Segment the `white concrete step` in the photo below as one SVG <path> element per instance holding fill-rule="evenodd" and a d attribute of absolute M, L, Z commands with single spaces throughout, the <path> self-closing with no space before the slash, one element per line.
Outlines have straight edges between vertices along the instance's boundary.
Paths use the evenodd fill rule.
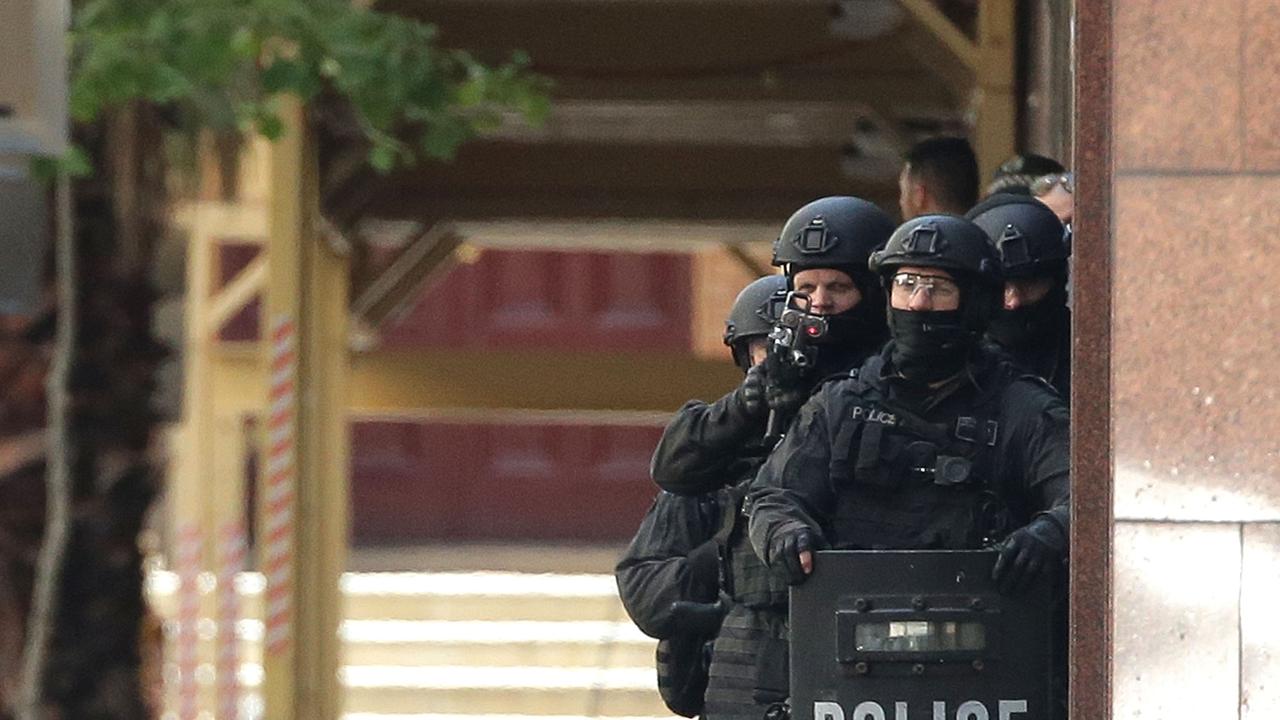
<path fill-rule="evenodd" d="M 612 576 L 583 574 L 535 574 L 493 571 L 476 572 L 414 573 L 344 573 L 341 582 L 346 617 L 351 619 L 458 620 L 621 621 L 626 619 Z M 172 617 L 176 611 L 178 580 L 174 572 L 152 572 L 148 578 L 149 594 L 161 616 Z M 237 583 L 245 617 L 261 617 L 264 578 L 259 572 L 240 573 Z M 199 580 L 202 593 L 211 603 L 216 582 L 212 574 L 204 573 Z"/>
<path fill-rule="evenodd" d="M 634 716 L 662 716 L 665 711 L 655 690 L 655 672 L 650 668 L 455 667 L 420 668 L 375 666 L 349 666 L 343 670 L 347 713 L 402 713 L 415 710 L 470 715 L 484 715 L 518 712 L 531 715 L 581 715 L 597 717 Z"/>
<path fill-rule="evenodd" d="M 350 666 L 371 665 L 440 666 L 457 664 L 463 657 L 468 663 L 489 667 L 517 666 L 580 667 L 645 667 L 652 666 L 655 642 L 642 634 L 629 622 L 583 621 L 389 621 L 347 620 L 342 627 L 346 664 Z"/>
<path fill-rule="evenodd" d="M 430 573 L 346 573 L 341 580 L 347 611 L 340 630 L 343 640 L 342 676 L 348 720 L 478 720 L 479 716 L 524 720 L 670 717 L 657 694 L 653 655 L 656 642 L 640 633 L 624 615 L 611 575 L 487 571 Z M 237 623 L 242 669 L 240 676 L 248 718 L 260 717 L 261 651 L 262 627 L 259 616 L 263 586 L 261 575 L 247 572 L 236 580 L 246 618 Z M 152 599 L 164 616 L 171 618 L 176 607 L 177 579 L 168 573 L 154 573 L 148 581 Z M 214 629 L 212 619 L 202 621 L 202 685 L 211 685 Z M 213 618 L 214 581 L 208 574 L 201 579 L 203 617 Z"/>
<path fill-rule="evenodd" d="M 470 716 L 514 713 L 535 716 L 558 715 L 580 715 L 590 717 L 668 717 L 654 689 L 654 671 L 631 668 L 585 668 L 447 666 L 430 668 L 398 666 L 345 666 L 339 671 L 346 691 L 346 715 L 394 715 L 423 711 Z M 241 667 L 240 680 L 248 708 L 260 708 L 261 665 L 247 664 Z"/>
<path fill-rule="evenodd" d="M 477 715 L 461 714 L 421 713 L 347 713 L 342 717 L 346 720 L 477 720 Z M 542 715 L 520 714 L 500 714 L 492 713 L 484 716 L 484 720 L 595 720 L 595 716 L 577 715 Z M 614 716 L 608 720 L 657 720 L 656 716 Z M 664 718 L 676 716 L 664 715 Z"/>
<path fill-rule="evenodd" d="M 458 664 L 463 657 L 468 663 L 493 667 L 514 666 L 603 667 L 646 667 L 653 664 L 655 641 L 644 635 L 630 622 L 580 621 L 449 621 L 373 620 L 345 620 L 340 627 L 346 665 L 448 666 Z M 242 657 L 255 662 L 261 659 L 262 623 L 257 620 L 241 620 L 237 628 Z"/>
<path fill-rule="evenodd" d="M 612 575 L 581 574 L 525 573 L 482 571 L 478 572 L 415 573 L 345 573 L 342 579 L 343 594 L 347 604 L 346 617 L 353 619 L 473 620 L 538 620 L 543 621 L 626 620 Z"/>
<path fill-rule="evenodd" d="M 672 717 L 658 699 L 652 674 L 629 669 L 517 667 L 501 668 L 473 667 L 410 668 L 401 666 L 347 666 L 340 671 L 345 691 L 344 720 L 457 716 L 458 720 L 477 720 L 499 716 L 521 717 L 533 720 L 561 717 L 603 718 L 607 720 Z M 259 720 L 264 716 L 261 695 L 262 666 L 246 663 L 239 672 L 241 718 Z M 212 676 L 200 681 L 209 696 Z"/>

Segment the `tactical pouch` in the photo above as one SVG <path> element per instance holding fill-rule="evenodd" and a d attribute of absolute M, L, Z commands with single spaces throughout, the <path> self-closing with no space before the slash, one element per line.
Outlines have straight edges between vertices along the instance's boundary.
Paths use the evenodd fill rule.
<path fill-rule="evenodd" d="M 858 453 L 853 472 L 853 480 L 859 484 L 889 489 L 897 486 L 899 481 L 898 474 L 894 472 L 893 461 L 897 455 L 895 443 L 885 441 L 892 439 L 886 436 L 884 424 L 867 422 L 862 424 L 862 432 L 858 444 Z"/>
<path fill-rule="evenodd" d="M 765 607 L 785 607 L 788 601 L 789 585 L 784 571 L 780 568 L 771 569 L 760 560 L 751 547 L 745 533 L 737 533 L 728 554 L 729 558 L 726 576 L 726 589 L 735 601 L 748 607 L 758 608 Z"/>
<path fill-rule="evenodd" d="M 700 714 L 704 707 L 706 690 L 709 677 L 709 640 L 704 636 L 681 634 L 668 639 L 659 640 L 656 651 L 656 659 L 659 693 L 667 707 L 675 714 L 691 718 Z"/>
<path fill-rule="evenodd" d="M 853 449 L 852 445 L 855 432 L 861 424 L 852 422 L 847 422 L 840 425 L 831 447 L 831 456 L 829 466 L 829 474 L 836 487 L 846 482 L 854 475 L 849 462 Z"/>
<path fill-rule="evenodd" d="M 786 639 L 768 636 L 763 642 L 756 660 L 753 699 L 757 704 L 764 705 L 781 702 L 787 699 L 789 695 L 789 645 Z"/>

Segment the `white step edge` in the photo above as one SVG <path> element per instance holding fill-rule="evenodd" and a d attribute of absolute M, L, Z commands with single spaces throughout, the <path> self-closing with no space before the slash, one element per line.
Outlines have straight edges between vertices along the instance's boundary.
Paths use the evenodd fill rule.
<path fill-rule="evenodd" d="M 599 668 L 529 667 L 474 667 L 452 666 L 421 668 L 398 666 L 346 666 L 339 673 L 346 687 L 354 688 L 471 689 L 502 689 L 535 690 L 570 689 L 642 690 L 655 690 L 655 671 L 651 668 Z"/>
<path fill-rule="evenodd" d="M 428 621 L 403 620 L 343 620 L 338 633 L 344 642 L 352 644 L 469 644 L 476 645 L 530 643 L 582 643 L 619 642 L 645 644 L 657 642 L 640 632 L 631 621 Z M 247 642 L 261 642 L 263 623 L 255 619 L 243 619 L 237 622 L 237 637 Z"/>
<path fill-rule="evenodd" d="M 486 720 L 602 720 L 602 716 L 548 715 L 486 714 L 482 716 L 457 714 L 392 714 L 368 713 L 347 713 L 342 716 L 343 720 L 478 720 L 482 718 Z M 672 716 L 608 716 L 603 720 L 658 720 L 658 717 L 666 718 Z"/>
<path fill-rule="evenodd" d="M 568 574 L 479 571 L 481 572 L 344 573 L 341 578 L 342 591 L 349 595 L 460 595 L 513 596 L 542 595 L 558 597 L 617 597 L 617 583 L 612 575 L 598 574 Z"/>
<path fill-rule="evenodd" d="M 495 690 L 556 690 L 593 689 L 616 690 L 655 690 L 654 668 L 597 668 L 453 666 L 415 667 L 391 666 L 345 666 L 339 670 L 339 678 L 345 687 L 356 689 L 402 688 L 424 690 L 486 689 Z M 262 683 L 263 669 L 260 664 L 242 663 L 237 675 L 241 688 L 258 688 Z M 197 676 L 212 676 L 212 666 L 207 666 L 207 672 Z"/>
<path fill-rule="evenodd" d="M 348 596 L 382 595 L 427 596 L 522 596 L 537 595 L 572 598 L 616 597 L 618 592 L 614 577 L 608 574 L 579 574 L 527 573 L 496 571 L 472 572 L 410 572 L 342 573 L 340 580 L 341 591 Z M 156 570 L 148 573 L 146 580 L 148 592 L 160 595 L 172 594 L 178 590 L 179 582 L 177 574 L 171 571 Z M 241 572 L 236 577 L 237 591 L 243 595 L 259 595 L 265 586 L 265 577 L 259 572 Z M 211 572 L 201 572 L 197 582 L 202 592 L 210 592 L 216 585 L 216 579 Z"/>

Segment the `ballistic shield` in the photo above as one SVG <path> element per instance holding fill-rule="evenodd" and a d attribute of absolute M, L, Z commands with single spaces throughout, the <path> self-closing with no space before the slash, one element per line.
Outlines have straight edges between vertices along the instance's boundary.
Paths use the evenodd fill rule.
<path fill-rule="evenodd" d="M 793 720 L 1048 720 L 1058 707 L 1053 688 L 1052 579 L 1045 579 L 1024 594 L 1012 598 L 998 594 L 990 575 L 997 553 L 985 551 L 825 551 L 816 554 L 812 576 L 791 593 L 791 707 Z"/>

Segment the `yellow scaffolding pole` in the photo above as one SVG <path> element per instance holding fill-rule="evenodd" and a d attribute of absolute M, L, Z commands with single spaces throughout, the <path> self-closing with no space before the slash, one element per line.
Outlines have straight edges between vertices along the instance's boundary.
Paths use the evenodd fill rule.
<path fill-rule="evenodd" d="M 316 231 L 318 187 L 315 150 L 308 141 L 303 106 L 292 99 L 280 111 L 288 130 L 271 150 L 267 313 L 263 352 L 270 381 L 258 495 L 260 565 L 266 577 L 263 680 L 265 716 L 277 720 L 337 720 L 343 702 L 338 681 L 340 604 L 339 577 L 344 567 L 347 539 L 347 442 L 345 417 L 347 362 L 347 262 L 322 245 Z"/>
<path fill-rule="evenodd" d="M 268 245 L 269 270 L 264 344 L 270 384 L 257 496 L 259 566 L 265 577 L 263 653 L 263 695 L 265 716 L 282 720 L 304 720 L 307 716 L 297 712 L 294 671 L 297 628 L 296 616 L 297 581 L 295 567 L 298 474 L 296 458 L 299 429 L 298 317 L 301 303 L 301 249 L 307 238 L 306 214 L 300 181 L 306 158 L 301 109 L 295 101 L 287 101 L 281 111 L 287 130 L 270 150 Z"/>
<path fill-rule="evenodd" d="M 260 258 L 217 291 L 219 241 L 229 237 L 241 242 L 265 236 L 264 198 L 260 195 L 227 201 L 192 200 L 177 207 L 174 220 L 187 231 L 186 297 L 184 311 L 183 420 L 174 432 L 169 502 L 174 549 L 174 566 L 180 581 L 170 655 L 177 663 L 176 683 L 169 683 L 167 703 L 180 720 L 202 717 L 233 717 L 241 696 L 239 668 L 246 655 L 234 630 L 246 613 L 236 589 L 236 576 L 247 567 L 246 486 L 247 439 L 243 431 L 245 419 L 259 413 L 263 393 L 252 394 L 263 382 L 259 372 L 239 375 L 216 338 L 223 323 L 262 291 L 266 258 Z M 212 619 L 217 631 L 211 639 L 199 630 L 200 624 Z M 240 391 L 227 393 L 228 382 Z"/>
<path fill-rule="evenodd" d="M 341 654 L 339 629 L 344 613 L 339 583 L 346 566 L 349 534 L 349 439 L 347 417 L 350 364 L 348 337 L 348 261 L 317 238 L 311 238 L 304 249 L 305 284 L 303 288 L 303 387 L 308 399 L 302 415 L 300 507 L 298 541 L 302 550 L 297 561 L 299 594 L 298 613 L 298 651 L 308 661 L 298 663 L 299 717 L 337 720 L 343 711 L 341 687 L 337 680 Z M 312 187 L 307 196 L 317 197 Z"/>
<path fill-rule="evenodd" d="M 973 140 L 981 177 L 988 178 L 1000 164 L 1014 152 L 1016 145 L 1017 105 L 1014 86 L 1015 64 L 1016 0 L 983 0 L 978 4 L 977 41 L 969 39 L 931 0 L 898 0 L 918 29 L 930 40 L 924 44 L 912 44 L 912 50 L 921 62 L 952 86 L 956 98 L 970 97 L 974 114 Z"/>
<path fill-rule="evenodd" d="M 974 145 L 981 177 L 989 178 L 998 166 L 1015 152 L 1017 140 L 1017 101 L 1014 84 L 1016 56 L 1015 40 L 1016 26 L 1016 5 L 1014 0 L 981 0 L 978 10 L 978 70 L 976 74 Z"/>
<path fill-rule="evenodd" d="M 168 489 L 174 554 L 173 566 L 179 580 L 176 620 L 170 651 L 177 668 L 176 682 L 169 700 L 179 720 L 194 720 L 202 709 L 209 706 L 209 698 L 198 682 L 199 666 L 209 659 L 202 654 L 198 627 L 204 612 L 199 577 L 213 562 L 213 549 L 210 545 L 210 492 L 217 480 L 208 461 L 213 455 L 213 396 L 210 383 L 212 339 L 206 328 L 203 312 L 213 286 L 213 240 L 207 219 L 196 206 L 189 217 L 190 239 L 187 255 L 187 298 L 185 310 L 183 421 L 176 435 L 178 442 L 173 458 L 173 481 Z"/>

